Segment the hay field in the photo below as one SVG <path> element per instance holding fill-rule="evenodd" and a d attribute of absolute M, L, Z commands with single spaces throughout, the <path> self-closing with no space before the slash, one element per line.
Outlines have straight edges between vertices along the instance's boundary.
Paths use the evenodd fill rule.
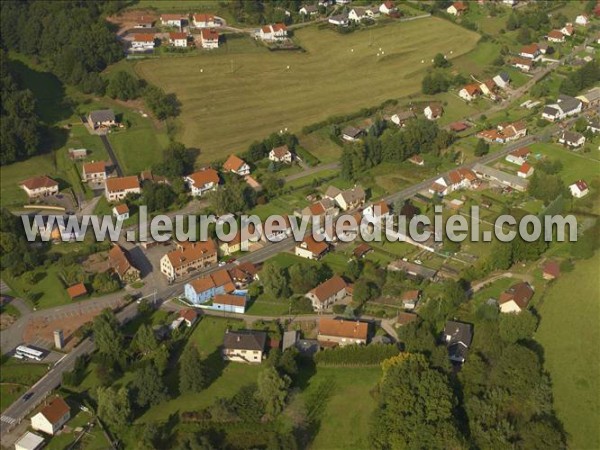
<path fill-rule="evenodd" d="M 349 113 L 364 107 L 377 105 L 385 100 L 419 92 L 421 80 L 434 55 L 440 51 L 452 58 L 473 50 L 480 35 L 438 18 L 428 18 L 410 22 L 397 22 L 344 35 L 314 26 L 296 30 L 295 38 L 306 52 L 273 52 L 255 48 L 253 43 L 240 44 L 238 39 L 211 54 L 177 58 L 163 58 L 141 61 L 134 67 L 140 76 L 170 92 L 175 92 L 182 103 L 182 113 L 179 119 L 178 138 L 188 146 L 201 149 L 199 163 L 224 157 L 227 153 L 244 151 L 252 141 L 266 137 L 271 132 L 287 128 L 296 133 L 304 126 L 324 119 L 335 114 Z M 377 57 L 380 47 L 383 54 Z"/>

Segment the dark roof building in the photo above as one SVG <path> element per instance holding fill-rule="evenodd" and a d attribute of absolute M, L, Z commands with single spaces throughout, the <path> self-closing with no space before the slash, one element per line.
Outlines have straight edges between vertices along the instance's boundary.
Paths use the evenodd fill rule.
<path fill-rule="evenodd" d="M 471 344 L 473 336 L 472 325 L 467 323 L 452 321 L 447 321 L 444 330 L 444 340 L 448 348 L 449 359 L 454 362 L 462 363 L 465 361 L 467 352 Z"/>
<path fill-rule="evenodd" d="M 246 350 L 259 351 L 264 351 L 266 346 L 267 336 L 266 332 L 250 330 L 241 330 L 237 331 L 229 331 L 225 333 L 223 344 L 224 349 Z"/>

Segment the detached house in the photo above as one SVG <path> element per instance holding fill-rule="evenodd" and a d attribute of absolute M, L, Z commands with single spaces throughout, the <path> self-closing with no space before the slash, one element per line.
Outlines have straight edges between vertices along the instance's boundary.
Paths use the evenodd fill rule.
<path fill-rule="evenodd" d="M 442 116 L 443 112 L 443 107 L 439 104 L 431 104 L 427 106 L 426 106 L 423 111 L 425 116 L 428 120 L 436 120 L 440 118 Z"/>
<path fill-rule="evenodd" d="M 107 179 L 106 167 L 106 163 L 103 161 L 84 163 L 82 169 L 82 182 L 103 182 Z"/>
<path fill-rule="evenodd" d="M 243 176 L 250 174 L 250 166 L 244 161 L 236 155 L 230 155 L 229 157 L 223 165 L 223 170 L 234 173 L 238 175 Z"/>
<path fill-rule="evenodd" d="M 355 186 L 354 188 L 343 191 L 338 194 L 335 198 L 337 204 L 341 210 L 346 211 L 358 208 L 364 204 L 366 196 L 365 191 L 359 186 Z"/>
<path fill-rule="evenodd" d="M 548 261 L 543 267 L 542 271 L 542 275 L 545 280 L 552 280 L 557 279 L 560 275 L 560 264 L 556 261 Z"/>
<path fill-rule="evenodd" d="M 181 28 L 188 20 L 188 16 L 180 14 L 162 14 L 160 17 L 161 24 L 164 26 L 175 27 Z"/>
<path fill-rule="evenodd" d="M 382 201 L 372 204 L 368 206 L 362 211 L 362 215 L 370 220 L 381 222 L 388 219 L 392 217 L 392 215 L 388 203 L 383 200 Z"/>
<path fill-rule="evenodd" d="M 349 18 L 347 13 L 343 13 L 341 14 L 333 15 L 328 18 L 328 23 L 336 26 L 343 27 L 347 27 L 349 24 Z"/>
<path fill-rule="evenodd" d="M 505 158 L 506 161 L 520 166 L 526 162 L 531 153 L 530 149 L 527 147 L 522 147 L 508 154 Z"/>
<path fill-rule="evenodd" d="M 188 38 L 187 33 L 183 32 L 173 32 L 169 33 L 169 41 L 172 46 L 178 48 L 187 48 L 188 44 Z"/>
<path fill-rule="evenodd" d="M 221 26 L 221 22 L 215 19 L 215 16 L 211 14 L 195 14 L 191 17 L 193 18 L 193 23 L 194 27 L 199 28 L 210 28 L 214 27 Z"/>
<path fill-rule="evenodd" d="M 94 130 L 101 128 L 107 128 L 112 127 L 117 125 L 115 116 L 114 112 L 110 108 L 105 110 L 99 110 L 93 111 L 89 113 L 87 121 L 90 127 Z"/>
<path fill-rule="evenodd" d="M 550 42 L 557 43 L 564 43 L 565 41 L 565 35 L 559 30 L 552 30 L 546 35 L 546 39 Z"/>
<path fill-rule="evenodd" d="M 466 2 L 458 1 L 460 2 L 455 2 L 445 10 L 447 13 L 455 16 L 459 16 L 463 14 L 468 10 L 468 6 Z"/>
<path fill-rule="evenodd" d="M 310 300 L 315 311 L 322 311 L 328 309 L 338 301 L 346 297 L 348 293 L 347 288 L 348 286 L 344 279 L 339 276 L 334 276 L 334 277 L 322 283 L 307 293 L 305 297 Z"/>
<path fill-rule="evenodd" d="M 111 178 L 107 179 L 105 185 L 105 196 L 108 201 L 111 202 L 122 200 L 128 195 L 133 194 L 141 194 L 141 188 L 139 180 L 137 176 L 127 176 L 129 177 Z"/>
<path fill-rule="evenodd" d="M 58 432 L 70 418 L 70 408 L 66 402 L 60 397 L 56 397 L 45 407 L 31 418 L 31 426 L 34 430 L 41 431 L 52 436 Z"/>
<path fill-rule="evenodd" d="M 262 231 L 261 240 L 265 242 L 276 242 L 280 241 L 284 239 L 292 234 L 292 229 L 291 222 L 289 217 L 284 215 L 280 219 L 276 219 L 276 216 L 269 218 L 264 222 Z"/>
<path fill-rule="evenodd" d="M 586 130 L 587 130 L 595 134 L 600 132 L 600 118 L 596 117 L 597 118 L 590 119 L 586 128 Z"/>
<path fill-rule="evenodd" d="M 134 266 L 130 259 L 128 251 L 124 249 L 118 244 L 114 244 L 108 254 L 108 264 L 110 269 L 116 273 L 120 280 L 125 283 L 132 283 L 140 280 L 141 276 L 140 270 Z"/>
<path fill-rule="evenodd" d="M 493 80 L 498 87 L 502 89 L 506 89 L 510 84 L 510 77 L 506 72 L 502 72 L 494 77 L 493 76 Z"/>
<path fill-rule="evenodd" d="M 342 136 L 341 136 L 343 140 L 352 142 L 357 140 L 365 133 L 362 129 L 350 126 L 348 126 L 342 130 Z"/>
<path fill-rule="evenodd" d="M 155 47 L 155 39 L 153 34 L 145 33 L 138 33 L 133 36 L 133 40 L 131 42 L 131 51 L 138 52 L 144 52 L 153 51 Z"/>
<path fill-rule="evenodd" d="M 560 32 L 564 35 L 568 37 L 574 36 L 575 32 L 573 25 L 571 23 L 567 23 L 564 27 L 560 29 Z"/>
<path fill-rule="evenodd" d="M 34 177 L 21 182 L 20 186 L 26 193 L 29 199 L 33 199 L 37 198 L 50 196 L 58 194 L 59 190 L 59 183 L 56 181 L 46 176 L 37 176 L 39 177 Z"/>
<path fill-rule="evenodd" d="M 521 48 L 521 49 L 518 55 L 524 58 L 532 60 L 536 60 L 540 57 L 541 53 L 540 47 L 536 44 L 535 43 L 533 44 L 527 45 Z"/>
<path fill-rule="evenodd" d="M 387 0 L 389 1 L 384 1 L 379 7 L 379 12 L 386 15 L 391 15 L 395 14 L 399 11 L 398 10 L 393 1 Z"/>
<path fill-rule="evenodd" d="M 524 72 L 529 72 L 533 67 L 533 60 L 526 58 L 518 57 L 514 57 L 511 63 L 512 66 L 517 68 Z"/>
<path fill-rule="evenodd" d="M 207 303 L 217 295 L 222 294 L 228 294 L 235 291 L 235 285 L 229 272 L 225 269 L 221 269 L 211 274 L 195 279 L 184 286 L 184 296 L 191 304 L 198 305 Z"/>
<path fill-rule="evenodd" d="M 582 101 L 576 98 L 565 95 L 560 95 L 557 101 L 557 103 L 546 106 L 542 112 L 542 118 L 551 121 L 561 120 L 567 117 L 575 115 L 582 111 Z"/>
<path fill-rule="evenodd" d="M 421 297 L 421 290 L 409 290 L 403 294 L 401 299 L 402 303 L 404 309 L 409 310 L 414 310 L 418 304 Z"/>
<path fill-rule="evenodd" d="M 469 84 L 460 90 L 458 95 L 462 98 L 467 101 L 471 101 L 475 99 L 480 95 L 482 94 L 481 90 L 477 84 Z"/>
<path fill-rule="evenodd" d="M 292 163 L 294 158 L 294 154 L 290 151 L 287 145 L 276 147 L 271 150 L 268 157 L 271 161 L 283 163 L 290 164 Z"/>
<path fill-rule="evenodd" d="M 129 216 L 130 211 L 128 206 L 124 203 L 117 205 L 113 207 L 112 211 L 113 215 L 117 220 L 118 221 L 124 221 L 128 219 L 130 215 Z"/>
<path fill-rule="evenodd" d="M 217 263 L 217 248 L 214 241 L 210 240 L 205 242 L 181 242 L 177 243 L 177 249 L 166 254 L 161 258 L 160 263 L 161 272 L 171 281 L 189 274 L 194 271 L 210 266 Z"/>
<path fill-rule="evenodd" d="M 247 330 L 233 331 L 227 330 L 224 337 L 222 349 L 222 358 L 227 361 L 251 363 L 261 363 L 265 353 L 267 338 L 267 333 L 262 331 Z"/>
<path fill-rule="evenodd" d="M 278 41 L 287 39 L 288 35 L 287 31 L 287 27 L 282 23 L 276 23 L 278 24 L 267 25 L 263 26 L 259 31 L 258 37 L 264 41 Z"/>
<path fill-rule="evenodd" d="M 577 198 L 581 198 L 585 196 L 589 193 L 589 188 L 587 184 L 584 180 L 579 180 L 569 186 L 569 189 L 573 197 Z"/>
<path fill-rule="evenodd" d="M 352 320 L 336 319 L 320 318 L 318 326 L 318 335 L 317 340 L 322 347 L 331 347 L 361 344 L 366 344 L 368 336 L 368 323 Z"/>
<path fill-rule="evenodd" d="M 373 19 L 379 15 L 379 9 L 372 7 L 356 7 L 352 8 L 348 14 L 348 18 L 350 21 L 359 22 L 366 19 Z"/>
<path fill-rule="evenodd" d="M 575 20 L 575 23 L 578 25 L 583 26 L 587 26 L 589 23 L 589 18 L 587 15 L 583 14 L 582 15 L 578 15 Z"/>
<path fill-rule="evenodd" d="M 213 29 L 203 28 L 201 32 L 201 40 L 202 48 L 207 49 L 215 49 L 219 47 L 219 33 Z"/>
<path fill-rule="evenodd" d="M 596 87 L 591 89 L 584 94 L 577 97 L 576 98 L 582 102 L 584 109 L 586 109 L 597 106 L 600 106 L 600 87 Z"/>
<path fill-rule="evenodd" d="M 416 117 L 415 113 L 411 110 L 406 110 L 404 111 L 400 111 L 394 114 L 390 117 L 390 120 L 395 124 L 400 127 L 404 127 L 405 126 L 407 121 Z"/>
<path fill-rule="evenodd" d="M 221 294 L 217 294 L 213 299 L 212 305 L 211 309 L 226 312 L 230 312 L 240 314 L 244 314 L 246 307 L 246 295 Z"/>
<path fill-rule="evenodd" d="M 527 135 L 527 130 L 525 122 L 519 121 L 521 122 L 498 124 L 497 129 L 485 130 L 476 135 L 488 142 L 506 143 L 512 141 L 517 140 Z"/>
<path fill-rule="evenodd" d="M 512 286 L 502 293 L 499 298 L 499 305 L 501 313 L 518 313 L 527 308 L 529 302 L 533 296 L 534 292 L 533 288 L 528 282 L 521 282 Z"/>
<path fill-rule="evenodd" d="M 329 251 L 329 246 L 327 242 L 323 241 L 317 242 L 312 236 L 308 235 L 304 239 L 301 243 L 297 244 L 295 248 L 295 254 L 298 256 L 309 259 L 316 260 L 320 259 L 323 256 Z"/>
<path fill-rule="evenodd" d="M 518 176 L 523 178 L 527 178 L 532 175 L 534 171 L 534 167 L 529 164 L 529 163 L 526 162 L 522 164 L 517 173 Z"/>
<path fill-rule="evenodd" d="M 473 336 L 472 325 L 467 323 L 452 321 L 448 321 L 445 326 L 443 334 L 444 341 L 448 348 L 449 359 L 453 362 L 464 364 L 467 353 L 472 341 Z"/>
<path fill-rule="evenodd" d="M 317 15 L 319 12 L 318 7 L 315 5 L 303 5 L 299 10 L 299 14 L 301 14 L 305 16 L 309 16 L 311 17 Z"/>
<path fill-rule="evenodd" d="M 205 192 L 215 190 L 219 183 L 219 175 L 213 168 L 207 168 L 184 177 L 184 182 L 187 184 L 191 191 L 191 196 L 202 196 Z"/>
<path fill-rule="evenodd" d="M 578 148 L 584 145 L 586 140 L 585 136 L 577 132 L 567 130 L 562 132 L 559 137 L 558 142 L 562 144 L 571 148 Z"/>

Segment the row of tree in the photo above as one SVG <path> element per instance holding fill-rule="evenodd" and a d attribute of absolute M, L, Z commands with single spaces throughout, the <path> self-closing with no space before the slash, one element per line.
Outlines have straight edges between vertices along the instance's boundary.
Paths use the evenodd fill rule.
<path fill-rule="evenodd" d="M 340 366 L 349 365 L 354 366 L 365 365 L 377 365 L 381 363 L 385 360 L 393 357 L 399 354 L 399 350 L 397 346 L 393 345 L 377 344 L 372 344 L 367 346 L 349 345 L 351 346 L 338 347 L 321 351 L 316 354 L 314 360 L 317 365 L 326 366 Z"/>

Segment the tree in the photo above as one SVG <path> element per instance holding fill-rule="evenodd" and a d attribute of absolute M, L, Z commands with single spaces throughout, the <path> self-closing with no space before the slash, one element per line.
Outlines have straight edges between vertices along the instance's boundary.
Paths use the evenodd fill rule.
<path fill-rule="evenodd" d="M 204 365 L 201 359 L 198 351 L 195 345 L 191 344 L 186 346 L 180 359 L 179 380 L 179 389 L 181 393 L 201 392 L 205 385 L 205 376 Z"/>
<path fill-rule="evenodd" d="M 288 393 L 288 389 L 291 383 L 291 379 L 286 375 L 280 376 L 275 367 L 269 367 L 259 373 L 256 397 L 264 406 L 266 414 L 275 417 L 283 410 Z"/>
<path fill-rule="evenodd" d="M 384 371 L 380 384 L 380 399 L 371 436 L 374 448 L 460 448 L 463 440 L 456 425 L 453 412 L 457 402 L 447 376 L 431 368 L 423 354 L 406 354 L 393 357 L 389 362 L 383 361 Z"/>
<path fill-rule="evenodd" d="M 119 71 L 109 81 L 106 92 L 111 98 L 117 98 L 125 101 L 135 99 L 140 96 L 140 85 L 139 80 L 132 75 L 124 71 Z"/>
<path fill-rule="evenodd" d="M 524 45 L 530 43 L 532 39 L 530 29 L 527 27 L 521 27 L 519 30 L 517 37 L 517 40 L 519 43 Z"/>
<path fill-rule="evenodd" d="M 152 328 L 149 324 L 142 324 L 136 333 L 133 339 L 133 347 L 143 356 L 149 355 L 157 349 L 158 345 L 154 332 Z"/>
<path fill-rule="evenodd" d="M 489 151 L 490 147 L 488 143 L 484 140 L 483 139 L 479 139 L 476 145 L 474 152 L 475 156 L 479 157 L 485 155 L 490 152 Z"/>
<path fill-rule="evenodd" d="M 102 293 L 109 293 L 118 290 L 120 286 L 118 280 L 110 273 L 108 271 L 95 274 L 92 283 L 92 287 L 95 292 Z"/>
<path fill-rule="evenodd" d="M 433 63 L 433 67 L 436 68 L 446 68 L 451 66 L 452 65 L 450 61 L 446 59 L 446 58 L 442 53 L 438 53 L 434 56 Z"/>
<path fill-rule="evenodd" d="M 180 103 L 174 94 L 166 94 L 161 88 L 150 85 L 145 88 L 143 97 L 146 104 L 149 108 L 159 120 L 164 120 L 170 117 L 174 117 L 178 115 L 180 111 Z"/>
<path fill-rule="evenodd" d="M 298 349 L 294 347 L 290 347 L 284 351 L 279 359 L 278 363 L 276 367 L 281 371 L 287 375 L 291 377 L 295 376 L 298 372 L 298 366 L 297 359 L 299 355 Z"/>
<path fill-rule="evenodd" d="M 537 317 L 527 310 L 526 310 L 516 314 L 502 314 L 500 318 L 499 327 L 500 336 L 505 342 L 512 343 L 522 340 L 531 338 L 537 327 L 538 321 Z"/>
<path fill-rule="evenodd" d="M 94 341 L 99 353 L 104 355 L 113 361 L 121 361 L 124 344 L 124 337 L 118 323 L 113 311 L 109 309 L 105 309 L 102 313 L 95 318 L 93 322 L 93 327 Z"/>
<path fill-rule="evenodd" d="M 297 294 L 304 294 L 316 286 L 320 280 L 317 266 L 305 264 L 296 264 L 289 267 L 288 271 L 289 279 L 289 285 L 292 291 Z"/>
<path fill-rule="evenodd" d="M 286 298 L 289 296 L 289 289 L 287 276 L 284 269 L 275 264 L 266 264 L 261 272 L 260 277 L 262 281 L 263 289 L 265 293 L 275 299 L 283 297 Z"/>
<path fill-rule="evenodd" d="M 159 164 L 153 166 L 152 170 L 157 174 L 172 178 L 179 178 L 190 173 L 193 169 L 194 165 L 194 156 L 192 152 L 186 149 L 184 145 L 178 142 L 171 141 L 163 153 L 163 161 Z"/>
<path fill-rule="evenodd" d="M 156 367 L 152 364 L 147 364 L 143 368 L 136 371 L 132 386 L 134 390 L 136 404 L 141 408 L 156 405 L 164 401 L 167 397 L 165 385 Z"/>
<path fill-rule="evenodd" d="M 143 197 L 149 212 L 162 211 L 167 210 L 175 201 L 177 197 L 171 186 L 167 184 L 161 183 L 145 182 L 143 188 Z"/>
<path fill-rule="evenodd" d="M 111 387 L 104 388 L 99 386 L 97 394 L 98 412 L 99 417 L 107 424 L 112 427 L 118 428 L 122 428 L 126 426 L 130 423 L 131 411 L 131 405 L 129 397 L 129 391 L 125 386 L 118 389 Z"/>
<path fill-rule="evenodd" d="M 583 133 L 587 130 L 588 123 L 587 119 L 585 117 L 581 117 L 576 120 L 574 128 L 576 132 Z"/>

